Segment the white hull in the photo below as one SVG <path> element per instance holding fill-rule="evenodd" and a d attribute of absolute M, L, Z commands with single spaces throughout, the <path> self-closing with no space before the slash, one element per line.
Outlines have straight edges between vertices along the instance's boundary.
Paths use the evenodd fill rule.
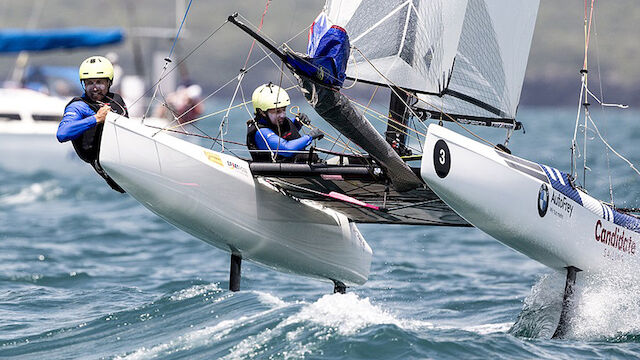
<path fill-rule="evenodd" d="M 430 125 L 425 144 L 421 169 L 421 175 L 430 188 L 464 219 L 501 242 L 539 262 L 555 269 L 573 266 L 586 271 L 605 271 L 617 263 L 638 267 L 638 250 L 634 247 L 640 243 L 640 234 L 611 222 L 612 212 L 595 200 L 582 192 L 576 191 L 584 206 L 559 192 L 548 179 L 553 176 L 554 181 L 559 178 L 550 174 L 560 174 L 554 169 L 538 165 L 510 155 L 503 155 L 494 149 L 436 125 Z M 548 199 L 546 207 L 538 200 L 544 186 L 548 186 Z M 443 150 L 443 141 L 449 151 Z M 541 171 L 535 172 L 537 166 Z M 436 171 L 437 164 L 440 176 Z"/>
<path fill-rule="evenodd" d="M 100 159 L 102 165 L 110 176 L 135 199 L 165 220 L 188 233 L 219 248 L 278 270 L 319 278 L 338 280 L 346 284 L 363 284 L 368 278 L 372 252 L 354 224 L 350 223 L 345 216 L 332 210 L 297 201 L 280 193 L 274 187 L 253 178 L 247 162 L 233 156 L 212 151 L 142 125 L 139 121 L 123 118 L 110 114 L 105 125 L 102 141 Z"/>

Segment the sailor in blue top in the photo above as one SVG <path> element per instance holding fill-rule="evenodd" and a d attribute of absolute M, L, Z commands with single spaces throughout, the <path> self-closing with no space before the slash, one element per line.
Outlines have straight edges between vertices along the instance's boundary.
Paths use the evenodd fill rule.
<path fill-rule="evenodd" d="M 286 117 L 286 108 L 290 103 L 290 98 L 284 89 L 270 83 L 258 87 L 251 96 L 255 112 L 255 118 L 248 122 L 247 135 L 247 145 L 254 161 L 268 162 L 273 161 L 291 162 L 306 161 L 309 154 L 301 153 L 314 139 L 321 139 L 324 135 L 318 128 L 313 129 L 306 135 L 299 133 L 303 125 L 310 125 L 310 120 L 305 114 L 301 113 L 293 120 Z"/>
<path fill-rule="evenodd" d="M 60 122 L 56 136 L 59 142 L 71 141 L 76 152 L 82 160 L 92 165 L 98 174 L 116 191 L 124 193 L 123 189 L 111 179 L 101 167 L 99 161 L 99 151 L 102 132 L 107 113 L 112 111 L 128 118 L 128 112 L 123 100 L 118 94 L 111 93 L 109 89 L 113 81 L 113 66 L 105 57 L 94 56 L 84 60 L 79 69 L 79 78 L 86 92 L 80 97 L 75 97 L 66 106 L 62 121 Z"/>

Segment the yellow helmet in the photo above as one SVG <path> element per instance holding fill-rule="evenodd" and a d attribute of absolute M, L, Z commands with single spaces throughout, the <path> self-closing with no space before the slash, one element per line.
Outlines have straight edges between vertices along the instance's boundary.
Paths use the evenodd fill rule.
<path fill-rule="evenodd" d="M 113 65 L 109 60 L 104 57 L 100 56 L 93 56 L 88 58 L 82 62 L 79 68 L 79 77 L 81 81 L 86 79 L 95 78 L 107 78 L 111 81 L 113 81 L 114 71 Z"/>
<path fill-rule="evenodd" d="M 284 107 L 290 105 L 290 98 L 285 90 L 276 85 L 269 83 L 260 86 L 254 90 L 252 97 L 252 101 L 255 113 L 258 109 L 265 111 L 272 109 Z"/>

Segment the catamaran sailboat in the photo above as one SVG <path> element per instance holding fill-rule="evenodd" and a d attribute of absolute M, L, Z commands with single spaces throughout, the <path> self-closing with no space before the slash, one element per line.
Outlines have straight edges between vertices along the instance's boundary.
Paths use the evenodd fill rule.
<path fill-rule="evenodd" d="M 103 167 L 129 194 L 164 219 L 187 232 L 232 254 L 230 289 L 239 290 L 240 259 L 248 259 L 282 271 L 331 280 L 339 292 L 347 286 L 366 282 L 373 252 L 354 224 L 359 223 L 475 226 L 514 249 L 554 269 L 568 269 L 566 298 L 577 271 L 602 271 L 615 261 L 637 266 L 640 220 L 592 197 L 575 185 L 573 175 L 511 155 L 505 145 L 484 144 L 444 128 L 444 122 L 454 122 L 462 127 L 479 124 L 507 130 L 507 137 L 522 125 L 515 120 L 539 3 L 529 0 L 328 1 L 311 29 L 307 55 L 279 49 L 234 15 L 227 18 L 281 60 L 300 79 L 298 87 L 318 114 L 362 151 L 335 152 L 313 148 L 309 151 L 332 156 L 325 163 L 259 163 L 224 151 L 224 140 L 215 139 L 221 150 L 202 147 L 174 137 L 168 131 L 111 115 L 106 120 L 100 157 Z M 390 114 L 384 138 L 367 120 L 370 109 L 360 107 L 340 91 L 345 77 L 359 82 L 391 88 Z M 409 126 L 411 118 L 426 129 L 426 135 Z M 419 167 L 409 165 L 410 160 L 422 160 Z M 246 73 L 244 69 L 238 77 L 238 88 Z M 417 143 L 422 156 L 413 154 Z"/>

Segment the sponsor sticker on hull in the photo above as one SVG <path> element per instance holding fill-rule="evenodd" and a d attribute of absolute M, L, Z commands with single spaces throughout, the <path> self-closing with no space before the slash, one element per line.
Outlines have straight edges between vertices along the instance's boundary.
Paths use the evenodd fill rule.
<path fill-rule="evenodd" d="M 226 163 L 227 167 L 228 167 L 246 176 L 248 173 L 247 169 L 239 164 L 229 160 L 227 160 Z"/>
<path fill-rule="evenodd" d="M 548 209 L 549 203 L 549 190 L 547 184 L 543 183 L 539 189 L 537 205 L 538 211 L 538 213 L 540 217 L 544 217 L 546 214 Z"/>
<path fill-rule="evenodd" d="M 575 206 L 568 197 L 548 187 L 547 184 L 543 183 L 540 188 L 538 194 L 537 203 L 538 213 L 540 217 L 544 217 L 548 212 L 559 218 L 563 219 L 572 217 L 574 206 Z"/>
<path fill-rule="evenodd" d="M 594 235 L 596 241 L 606 245 L 603 255 L 608 258 L 621 259 L 621 255 L 626 254 L 634 256 L 636 255 L 637 246 L 636 242 L 633 238 L 633 232 L 627 230 L 614 225 L 612 228 L 607 223 L 603 223 L 601 220 L 597 220 L 595 227 L 595 231 Z"/>
<path fill-rule="evenodd" d="M 210 152 L 205 150 L 204 153 L 208 160 L 220 166 L 224 166 L 223 162 L 221 158 L 218 154 Z"/>
<path fill-rule="evenodd" d="M 565 217 L 571 218 L 573 213 L 574 205 L 570 202 L 568 197 L 556 191 L 552 191 L 550 203 L 551 207 L 550 206 L 550 211 L 556 216 L 560 218 L 566 218 Z"/>

